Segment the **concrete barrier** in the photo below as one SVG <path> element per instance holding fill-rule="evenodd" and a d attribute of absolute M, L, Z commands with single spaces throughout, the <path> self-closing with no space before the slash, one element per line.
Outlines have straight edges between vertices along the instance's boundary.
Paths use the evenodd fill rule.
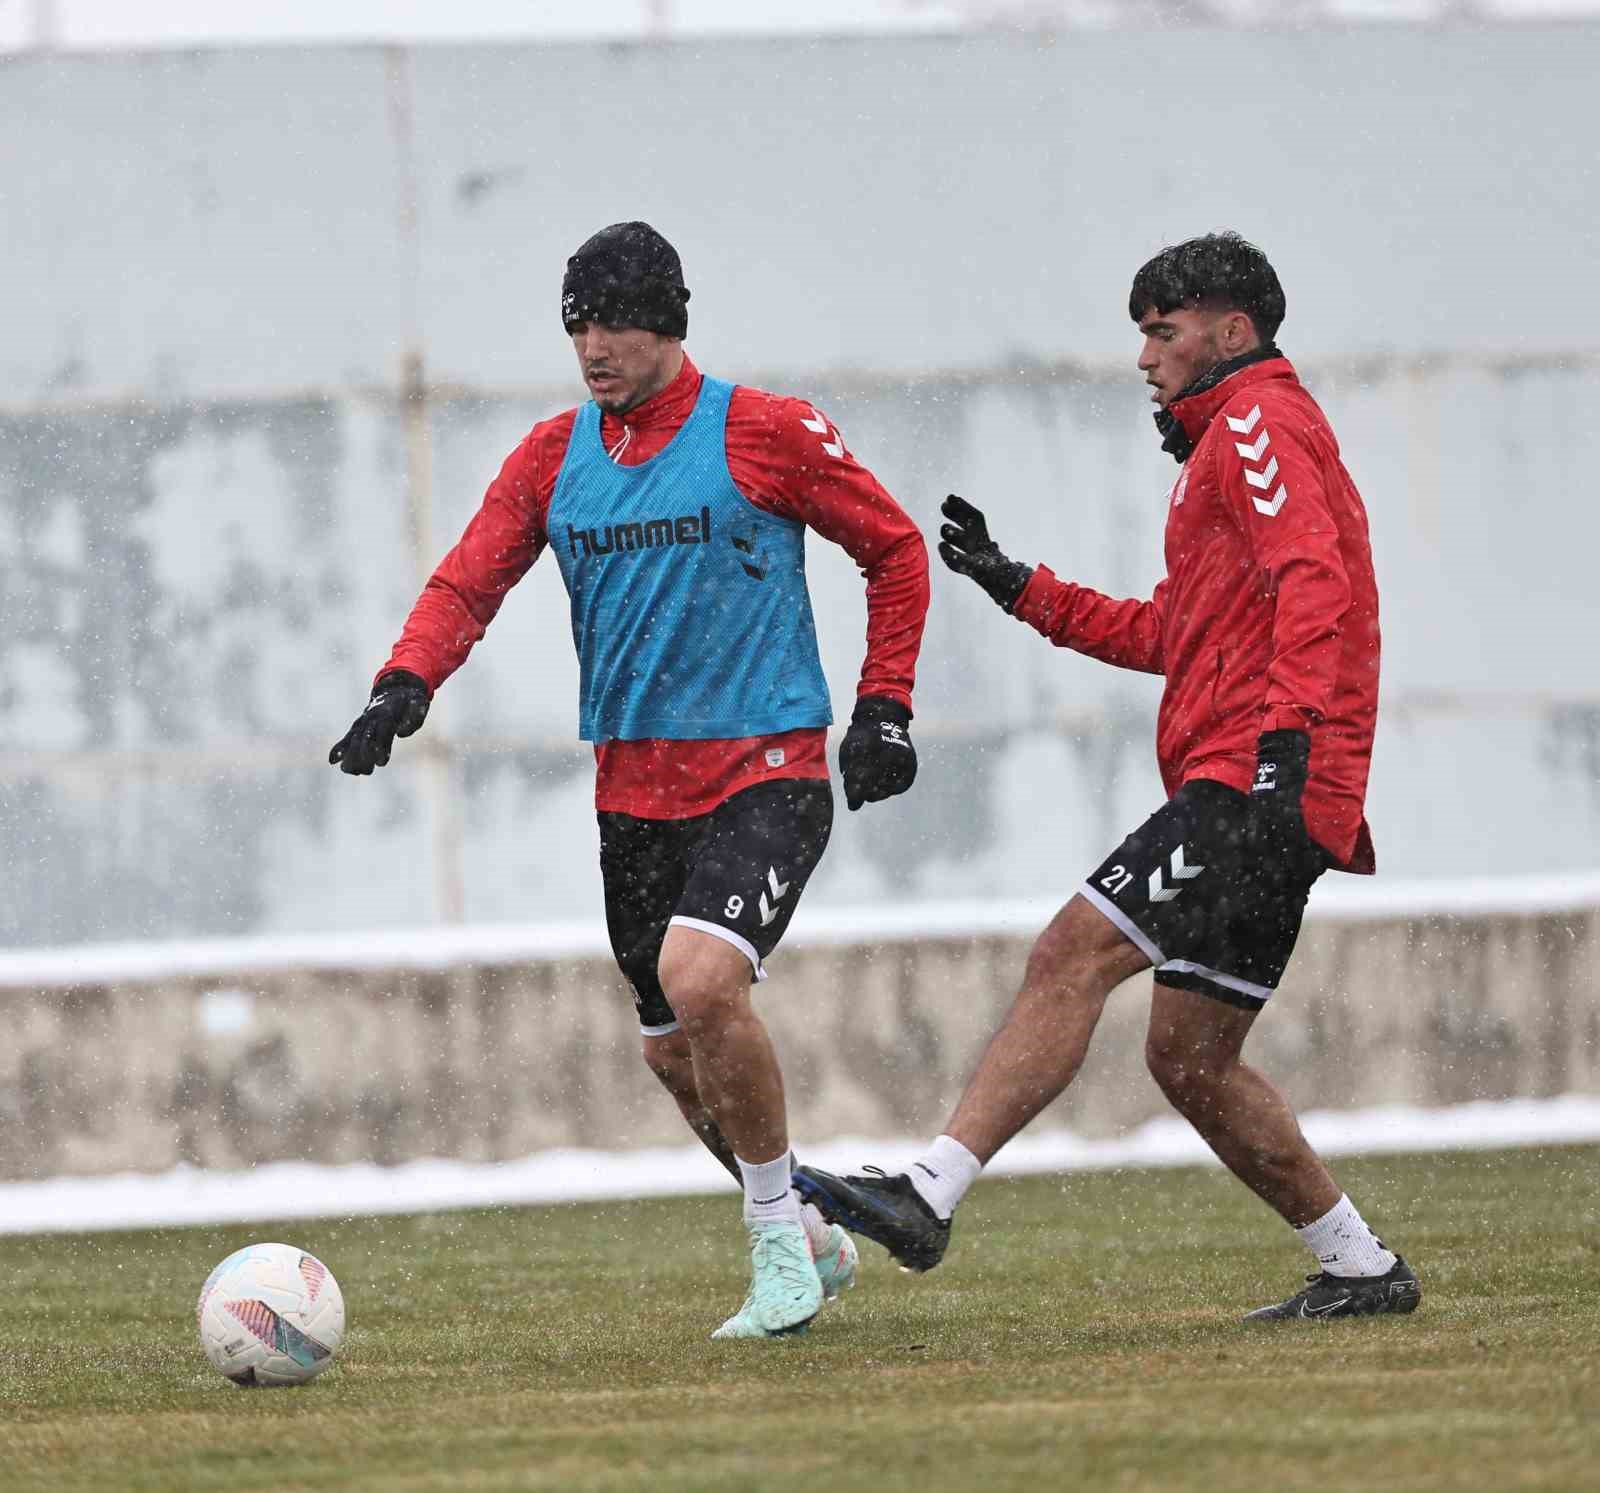
<path fill-rule="evenodd" d="M 633 1010 L 596 927 L 462 929 L 415 935 L 92 948 L 0 957 L 0 1178 L 13 1179 L 192 1166 L 233 1168 L 282 1158 L 395 1163 L 428 1155 L 498 1161 L 552 1146 L 622 1147 L 680 1141 L 682 1122 L 640 1062 Z M 1284 985 L 1252 1033 L 1250 1053 L 1302 1109 L 1600 1093 L 1600 885 L 1593 879 L 1346 891 L 1319 899 Z M 798 922 L 756 998 L 783 1056 L 796 1144 L 842 1136 L 934 1133 L 1011 998 L 1032 938 L 1053 908 L 1011 905 L 920 908 Z M 1114 993 L 1081 1078 L 1045 1119 L 1089 1136 L 1114 1134 L 1164 1111 L 1164 1102 L 1142 1066 L 1149 975 Z"/>

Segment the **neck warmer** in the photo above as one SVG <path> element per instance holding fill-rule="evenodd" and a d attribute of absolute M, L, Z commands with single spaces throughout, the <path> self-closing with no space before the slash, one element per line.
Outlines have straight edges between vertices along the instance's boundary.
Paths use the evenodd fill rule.
<path fill-rule="evenodd" d="M 1154 412 L 1153 418 L 1161 437 L 1162 449 L 1172 454 L 1178 463 L 1184 463 L 1193 450 L 1193 443 L 1174 409 L 1183 400 L 1215 388 L 1234 373 L 1250 365 L 1283 355 L 1274 343 L 1269 341 L 1256 349 L 1218 363 L 1183 388 L 1167 407 Z"/>

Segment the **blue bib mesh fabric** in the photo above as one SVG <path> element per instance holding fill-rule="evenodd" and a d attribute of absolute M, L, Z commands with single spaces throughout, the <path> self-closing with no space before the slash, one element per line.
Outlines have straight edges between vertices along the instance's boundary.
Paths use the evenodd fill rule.
<path fill-rule="evenodd" d="M 727 468 L 725 430 L 731 383 L 704 378 L 695 409 L 665 449 L 641 465 L 621 467 L 604 453 L 599 407 L 592 401 L 580 408 L 550 504 L 546 530 L 570 597 L 572 631 L 581 669 L 579 735 L 588 742 L 656 738 L 695 740 L 750 737 L 832 722 L 805 576 L 803 524 L 762 512 L 740 495 Z"/>

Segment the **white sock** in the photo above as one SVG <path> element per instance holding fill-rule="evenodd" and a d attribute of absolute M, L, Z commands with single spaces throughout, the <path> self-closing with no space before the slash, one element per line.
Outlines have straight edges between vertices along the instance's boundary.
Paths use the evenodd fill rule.
<path fill-rule="evenodd" d="M 790 1186 L 791 1156 L 787 1153 L 768 1162 L 751 1163 L 737 1157 L 744 1188 L 744 1218 L 747 1223 L 774 1221 L 800 1222 L 799 1199 Z"/>
<path fill-rule="evenodd" d="M 1327 1273 L 1341 1277 L 1378 1276 L 1386 1274 L 1395 1264 L 1396 1258 L 1372 1232 L 1348 1197 L 1342 1195 L 1340 1200 L 1327 1214 L 1296 1231 Z"/>
<path fill-rule="evenodd" d="M 907 1172 L 916 1191 L 940 1219 L 950 1219 L 955 1208 L 981 1171 L 982 1163 L 964 1146 L 949 1135 L 941 1134 Z"/>
<path fill-rule="evenodd" d="M 832 1227 L 822 1216 L 820 1212 L 814 1204 L 807 1202 L 800 1205 L 800 1220 L 806 1234 L 813 1258 L 820 1256 L 826 1249 L 832 1233 Z"/>

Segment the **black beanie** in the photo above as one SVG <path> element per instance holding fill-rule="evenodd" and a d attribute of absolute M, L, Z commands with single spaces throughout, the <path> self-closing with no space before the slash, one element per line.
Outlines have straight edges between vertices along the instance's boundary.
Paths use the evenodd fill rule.
<path fill-rule="evenodd" d="M 592 236 L 568 259 L 562 285 L 562 326 L 593 320 L 610 325 L 633 327 L 679 338 L 686 336 L 688 292 L 677 252 L 667 240 L 647 223 L 637 221 L 612 224 Z"/>

